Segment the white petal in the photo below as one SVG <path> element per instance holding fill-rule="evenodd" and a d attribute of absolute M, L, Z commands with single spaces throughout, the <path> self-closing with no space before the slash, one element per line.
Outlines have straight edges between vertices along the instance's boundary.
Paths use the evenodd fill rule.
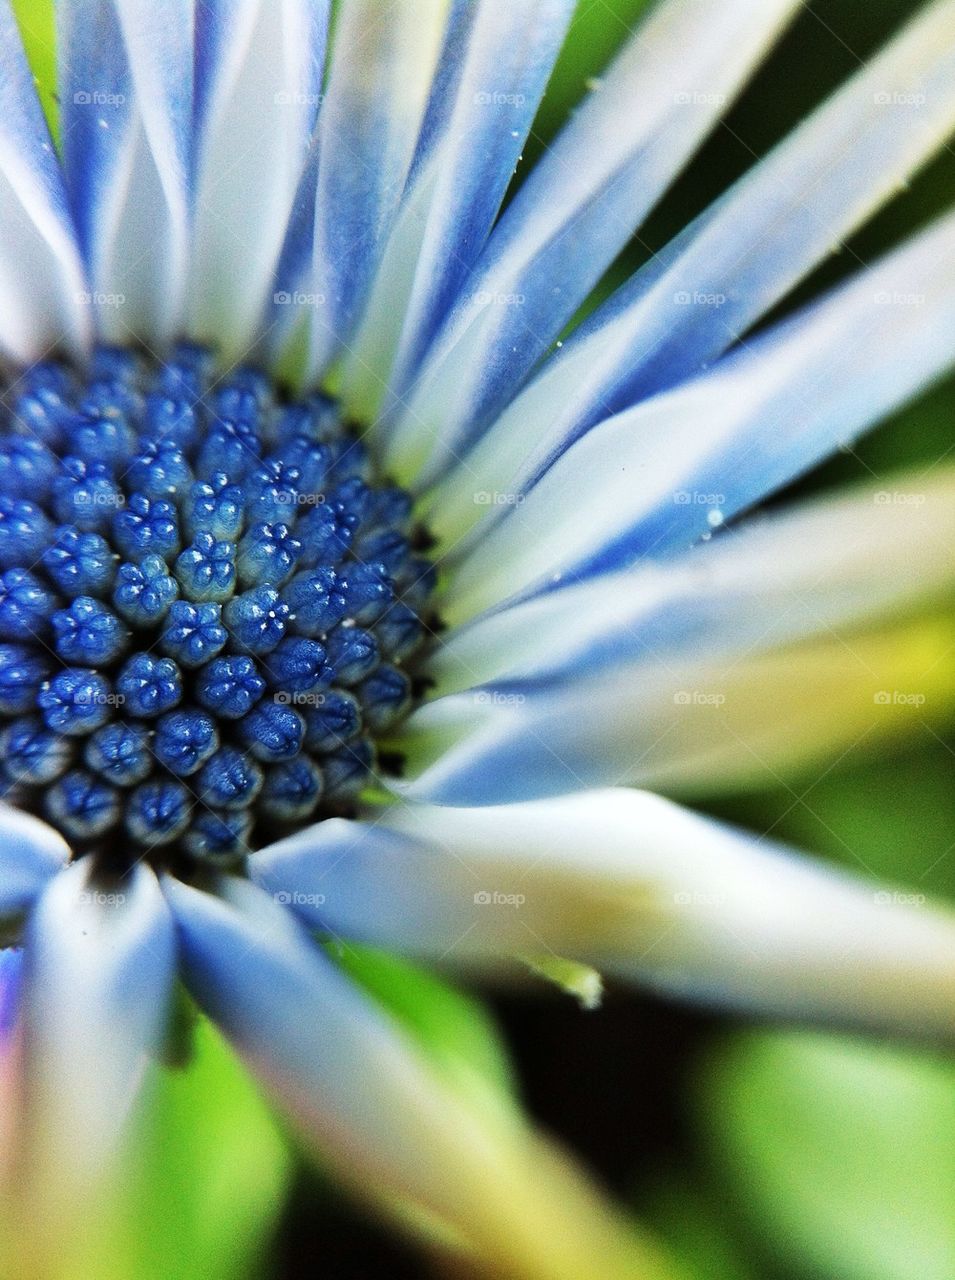
<path fill-rule="evenodd" d="M 801 278 L 893 194 L 938 149 L 955 125 L 955 3 L 943 0 L 921 11 L 890 45 L 859 72 L 589 318 L 553 357 L 429 500 L 430 526 L 436 535 L 454 541 L 486 511 L 473 502 L 476 476 L 482 489 L 501 493 L 522 491 L 569 443 L 595 422 L 691 374 L 723 352 Z"/>
<path fill-rule="evenodd" d="M 447 40 L 409 185 L 379 270 L 366 314 L 345 359 L 343 394 L 351 409 L 364 421 L 374 418 L 387 385 L 393 398 L 399 393 L 484 244 L 512 176 L 574 8 L 573 0 L 512 0 L 504 7 L 495 0 L 481 0 L 458 11 L 464 28 Z"/>
<path fill-rule="evenodd" d="M 30 906 L 48 881 L 65 865 L 69 858 L 69 848 L 59 835 L 45 823 L 6 805 L 0 804 L 0 917 L 17 915 Z"/>
<path fill-rule="evenodd" d="M 746 521 L 680 556 L 639 564 L 628 570 L 601 575 L 481 617 L 444 635 L 428 667 L 438 694 L 501 680 L 574 680 L 610 668 L 625 682 L 649 667 L 662 670 L 678 657 L 720 658 L 729 664 L 773 647 L 894 612 L 939 595 L 955 583 L 955 471 L 943 469 L 895 476 L 889 481 L 854 489 L 847 495 L 815 500 L 763 519 Z M 687 505 L 691 494 L 677 494 L 676 509 Z"/>
<path fill-rule="evenodd" d="M 85 1201 L 108 1173 L 131 1122 L 143 1074 L 163 1029 L 173 976 L 174 942 L 172 925 L 154 874 L 140 864 L 123 883 L 109 889 L 91 878 L 88 858 L 60 873 L 40 900 L 29 926 L 27 945 L 25 1080 L 30 1108 L 28 1163 L 41 1203 L 50 1210 Z"/>
<path fill-rule="evenodd" d="M 199 5 L 197 23 L 197 161 L 194 241 L 190 288 L 190 326 L 197 335 L 218 345 L 224 358 L 245 357 L 271 307 L 274 275 L 319 106 L 328 14 L 327 0 L 246 0 L 217 0 Z"/>
<path fill-rule="evenodd" d="M 52 347 L 61 343 L 78 355 L 90 339 L 90 314 L 82 299 L 86 286 L 62 177 L 21 42 L 18 26 L 7 0 L 0 0 L 0 41 L 4 62 L 0 85 L 0 291 L 0 354 L 21 365 L 44 357 Z"/>
<path fill-rule="evenodd" d="M 923 904 L 925 899 L 888 890 L 701 817 L 649 793 L 610 789 L 546 801 L 475 809 L 398 805 L 373 826 L 337 824 L 334 832 L 306 832 L 256 855 L 256 875 L 319 927 L 434 956 L 448 962 L 491 963 L 525 952 L 564 955 L 689 998 L 768 1014 L 815 1018 L 953 1038 L 955 1034 L 955 915 Z"/>
<path fill-rule="evenodd" d="M 63 0 L 58 9 L 59 74 L 66 173 L 91 279 L 89 299 L 102 332 L 113 341 L 168 339 L 180 327 L 188 241 L 193 90 L 193 7 L 189 0 L 176 0 L 159 10 L 145 0 Z"/>
<path fill-rule="evenodd" d="M 313 382 L 341 351 L 357 321 L 401 199 L 418 142 L 447 20 L 449 0 L 395 0 L 384 6 L 377 0 L 343 0 L 336 20 L 330 73 L 317 128 L 318 180 L 310 266 L 295 296 L 304 298 L 297 309 L 305 318 L 309 341 L 307 376 Z"/>
<path fill-rule="evenodd" d="M 614 1226 L 586 1188 L 524 1131 L 515 1112 L 470 1105 L 418 1052 L 395 1024 L 352 986 L 284 909 L 247 881 L 222 885 L 225 901 L 170 880 L 165 888 L 178 921 L 190 987 L 279 1103 L 291 1113 L 304 1136 L 363 1194 L 384 1203 L 411 1203 L 505 1274 L 526 1280 L 575 1280 L 593 1266 L 601 1276 L 648 1280 L 657 1274 L 642 1246 Z M 567 1219 L 573 1220 L 573 1230 L 561 1229 Z"/>
<path fill-rule="evenodd" d="M 414 477 L 427 460 L 426 478 L 458 452 L 475 422 L 499 412 L 723 112 L 730 100 L 797 6 L 792 0 L 722 0 L 717 22 L 709 0 L 665 0 L 647 18 L 570 122 L 531 173 L 502 218 L 459 303 L 428 356 L 390 446 L 389 462 L 403 478 Z"/>
<path fill-rule="evenodd" d="M 691 545 L 718 521 L 736 514 L 798 475 L 897 407 L 955 363 L 955 215 L 949 215 L 823 299 L 765 333 L 698 379 L 603 422 L 576 442 L 464 559 L 453 576 L 444 613 L 453 621 L 556 579 Z M 700 498 L 713 493 L 722 498 L 717 509 Z M 685 492 L 693 500 L 681 506 L 678 496 Z"/>
<path fill-rule="evenodd" d="M 925 732 L 926 721 L 939 721 L 955 701 L 955 677 L 950 658 L 955 628 L 945 617 L 883 626 L 870 632 L 841 631 L 743 658 L 677 653 L 632 668 L 608 669 L 570 681 L 512 682 L 437 699 L 412 714 L 394 746 L 406 755 L 406 779 L 394 786 L 402 795 L 443 804 L 486 805 L 529 799 L 597 786 L 627 783 L 696 795 L 778 784 L 781 770 L 793 777 L 841 756 L 869 750 L 883 738 Z"/>

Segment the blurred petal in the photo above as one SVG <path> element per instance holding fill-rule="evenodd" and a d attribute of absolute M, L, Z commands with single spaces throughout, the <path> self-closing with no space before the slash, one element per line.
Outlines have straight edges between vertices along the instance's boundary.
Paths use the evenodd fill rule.
<path fill-rule="evenodd" d="M 271 310 L 274 275 L 319 105 L 328 17 L 328 0 L 245 0 L 214 0 L 197 6 L 197 162 L 194 242 L 190 286 L 190 314 L 193 331 L 205 340 L 215 342 L 224 358 L 243 358 L 254 341 L 264 315 Z"/>
<path fill-rule="evenodd" d="M 847 495 L 804 502 L 767 518 L 744 521 L 682 555 L 591 578 L 482 617 L 444 635 L 427 668 L 439 694 L 505 680 L 575 680 L 611 668 L 626 682 L 653 666 L 666 680 L 670 661 L 692 654 L 741 662 L 766 649 L 897 611 L 955 588 L 955 468 L 894 476 L 886 485 L 858 487 Z M 674 513 L 680 513 L 694 496 L 686 492 L 674 494 Z"/>
<path fill-rule="evenodd" d="M 787 483 L 899 406 L 955 363 L 955 214 L 948 215 L 867 270 L 726 358 L 709 373 L 599 424 L 573 445 L 496 526 L 480 538 L 454 574 L 444 615 L 455 622 L 513 595 L 565 577 L 634 561 L 639 556 L 689 546 L 712 528 Z M 719 507 L 698 499 L 705 494 L 719 494 Z M 675 497 L 682 492 L 694 499 L 682 506 Z"/>
<path fill-rule="evenodd" d="M 1 948 L 0 953 L 0 1187 L 6 1192 L 6 1179 L 11 1173 L 16 1140 L 16 1126 L 20 1118 L 17 1103 L 17 1088 L 19 1072 L 20 1036 L 19 1031 L 22 997 L 23 954 L 21 949 Z M 0 1261 L 4 1258 L 5 1250 L 0 1244 Z"/>
<path fill-rule="evenodd" d="M 926 8 L 879 54 L 592 315 L 552 356 L 543 370 L 429 500 L 432 532 L 452 541 L 487 511 L 472 500 L 476 473 L 484 490 L 520 492 L 578 436 L 599 420 L 695 372 L 724 351 L 801 278 L 893 194 L 938 149 L 955 126 L 955 2 L 942 0 Z"/>
<path fill-rule="evenodd" d="M 26 1015 L 25 1087 L 29 1106 L 26 1188 L 39 1216 L 77 1211 L 106 1179 L 130 1126 L 144 1071 L 163 1031 L 174 966 L 174 931 L 154 874 L 140 863 L 123 883 L 107 889 L 91 877 L 87 858 L 61 872 L 40 900 L 29 925 L 24 1003 Z"/>
<path fill-rule="evenodd" d="M 91 280 L 91 293 L 87 295 L 101 331 L 113 341 L 167 339 L 179 329 L 187 265 L 193 94 L 193 6 L 190 0 L 175 0 L 159 8 L 145 0 L 61 0 L 57 9 L 62 130 L 65 164 L 71 199 Z"/>
<path fill-rule="evenodd" d="M 474 1111 L 417 1052 L 392 1021 L 377 1009 L 335 968 L 286 911 L 246 881 L 224 885 L 225 901 L 170 880 L 165 887 L 179 925 L 190 986 L 274 1097 L 290 1111 L 305 1136 L 367 1197 L 411 1200 L 508 1275 L 536 1280 L 575 1280 L 585 1274 L 652 1278 L 662 1275 L 644 1244 L 620 1230 L 570 1169 L 533 1141 L 515 1113 L 485 1107 Z"/>
<path fill-rule="evenodd" d="M 794 772 L 850 752 L 871 749 L 884 737 L 906 736 L 947 715 L 955 701 L 955 673 L 951 660 L 955 629 L 950 617 L 931 622 L 908 623 L 870 633 L 841 632 L 742 659 L 681 654 L 623 675 L 617 671 L 538 685 L 522 682 L 442 697 L 413 713 L 395 747 L 405 753 L 407 779 L 394 787 L 409 798 L 446 804 L 481 805 L 523 800 L 596 786 L 628 783 L 698 795 L 780 782 L 779 771 Z"/>
<path fill-rule="evenodd" d="M 65 865 L 69 858 L 69 849 L 61 836 L 45 823 L 13 808 L 0 804 L 0 918 L 18 915 L 30 905 L 51 878 Z"/>
<path fill-rule="evenodd" d="M 392 361 L 398 359 L 389 384 L 398 395 L 482 248 L 515 169 L 574 8 L 573 0 L 512 0 L 505 6 L 490 0 L 459 8 L 460 22 L 449 31 L 409 186 L 377 275 L 368 310 L 346 357 L 344 394 L 350 410 L 366 421 L 374 417 L 389 380 Z"/>
<path fill-rule="evenodd" d="M 792 0 L 723 0 L 716 23 L 709 0 L 666 0 L 654 9 L 556 140 L 532 170 L 496 228 L 467 288 L 428 356 L 392 442 L 389 460 L 403 479 L 414 478 L 427 460 L 427 477 L 459 451 L 477 423 L 499 413 L 719 117 L 798 5 Z"/>
<path fill-rule="evenodd" d="M 892 892 L 705 818 L 651 794 L 620 789 L 598 791 L 546 801 L 472 809 L 397 804 L 373 826 L 353 823 L 304 832 L 256 855 L 255 874 L 274 893 L 291 901 L 313 926 L 457 962 L 499 963 L 509 955 L 538 952 L 566 956 L 689 998 L 759 1012 L 857 1024 L 953 1039 L 955 1034 L 955 915 Z"/>
<path fill-rule="evenodd" d="M 289 302 L 295 304 L 300 293 L 303 300 L 299 306 L 286 305 L 283 322 L 290 325 L 304 315 L 308 336 L 307 378 L 314 382 L 343 349 L 358 318 L 395 217 L 414 157 L 444 34 L 450 0 L 393 0 L 385 6 L 377 0 L 343 0 L 336 18 L 330 72 L 317 127 L 318 171 L 310 266 Z"/>
<path fill-rule="evenodd" d="M 85 283 L 62 177 L 9 1 L 0 0 L 0 47 L 3 51 L 3 73 L 0 77 L 0 224 L 4 228 L 0 249 L 0 355 L 22 365 L 43 357 L 51 347 L 62 343 L 77 355 L 89 338 L 89 316 L 81 301 Z"/>

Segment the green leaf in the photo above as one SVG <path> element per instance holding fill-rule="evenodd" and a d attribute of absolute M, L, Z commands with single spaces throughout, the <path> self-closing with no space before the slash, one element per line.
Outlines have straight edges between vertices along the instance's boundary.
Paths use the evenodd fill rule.
<path fill-rule="evenodd" d="M 791 1032 L 747 1035 L 735 1039 L 711 1063 L 702 1084 L 707 1140 L 725 1191 L 766 1242 L 767 1258 L 782 1252 L 801 1274 L 843 1280 L 952 1280 L 955 1269 L 955 1064 L 870 1043 Z"/>
<path fill-rule="evenodd" d="M 743 1259 L 727 1225 L 722 1198 L 716 1199 L 683 1177 L 672 1176 L 663 1178 L 639 1199 L 641 1216 L 656 1233 L 667 1249 L 677 1280 L 756 1280 L 755 1274 Z"/>
<path fill-rule="evenodd" d="M 124 1171 L 123 1183 L 101 1221 L 93 1222 L 55 1274 L 43 1280 L 179 1280 L 240 1280 L 257 1275 L 263 1249 L 283 1203 L 291 1160 L 280 1133 L 246 1073 L 213 1026 L 203 1018 L 195 1024 L 189 1067 L 159 1071 L 149 1107 Z"/>
<path fill-rule="evenodd" d="M 404 959 L 370 947 L 348 944 L 347 948 L 330 945 L 329 950 L 341 967 L 407 1030 L 448 1078 L 471 1093 L 494 1094 L 498 1105 L 512 1094 L 513 1080 L 506 1053 L 490 1017 L 480 1003 L 440 979 Z"/>
<path fill-rule="evenodd" d="M 53 137 L 57 139 L 59 130 L 59 110 L 56 95 L 56 62 L 54 28 L 54 0 L 13 0 L 13 9 L 20 28 L 27 56 L 36 81 L 42 105 Z"/>

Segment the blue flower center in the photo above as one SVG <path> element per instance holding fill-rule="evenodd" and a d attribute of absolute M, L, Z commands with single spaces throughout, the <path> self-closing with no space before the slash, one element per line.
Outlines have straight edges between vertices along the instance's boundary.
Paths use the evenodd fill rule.
<path fill-rule="evenodd" d="M 376 742 L 409 710 L 414 661 L 424 639 L 434 568 L 418 554 L 408 493 L 378 481 L 368 451 L 325 396 L 281 402 L 262 373 L 244 366 L 219 379 L 208 350 L 182 344 L 160 365 L 124 349 L 98 348 L 84 379 L 59 362 L 36 365 L 6 392 L 0 420 L 0 755 L 7 799 L 46 818 L 78 849 L 126 859 L 190 859 L 227 864 L 304 823 L 351 812 L 376 768 Z"/>

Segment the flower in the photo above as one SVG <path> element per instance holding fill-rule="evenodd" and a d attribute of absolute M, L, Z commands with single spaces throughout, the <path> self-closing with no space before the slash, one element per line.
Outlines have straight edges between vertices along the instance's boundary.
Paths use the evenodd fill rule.
<path fill-rule="evenodd" d="M 176 972 L 279 1103 L 352 1181 L 410 1206 L 518 1276 L 647 1274 L 644 1245 L 620 1238 L 574 1175 L 545 1155 L 511 1117 L 476 1115 L 315 940 L 361 940 L 485 972 L 522 961 L 592 1001 L 602 973 L 749 1010 L 950 1037 L 955 979 L 955 926 L 946 914 L 718 824 L 662 796 L 730 786 L 791 760 L 815 760 L 949 691 L 944 665 L 926 662 L 925 693 L 903 687 L 911 629 L 873 632 L 873 621 L 931 603 L 951 581 L 955 478 L 950 471 L 750 519 L 746 512 L 916 393 L 955 361 L 955 216 L 948 215 L 818 299 L 751 333 L 795 285 L 937 150 L 955 123 L 955 3 L 938 0 L 663 250 L 559 341 L 615 258 L 799 6 L 792 0 L 724 0 L 662 0 L 500 212 L 573 9 L 570 0 L 344 2 L 324 80 L 327 6 L 318 1 L 234 6 L 67 0 L 60 6 L 62 163 L 49 139 L 11 11 L 0 7 L 1 352 L 10 370 L 0 448 L 0 688 L 8 798 L 0 845 L 0 906 L 15 948 L 3 962 L 2 1069 L 21 1105 L 26 1192 L 61 1210 L 102 1177 L 132 1121 L 144 1064 L 160 1051 Z M 576 1232 L 560 1232 L 547 1200 L 556 1189 Z"/>

